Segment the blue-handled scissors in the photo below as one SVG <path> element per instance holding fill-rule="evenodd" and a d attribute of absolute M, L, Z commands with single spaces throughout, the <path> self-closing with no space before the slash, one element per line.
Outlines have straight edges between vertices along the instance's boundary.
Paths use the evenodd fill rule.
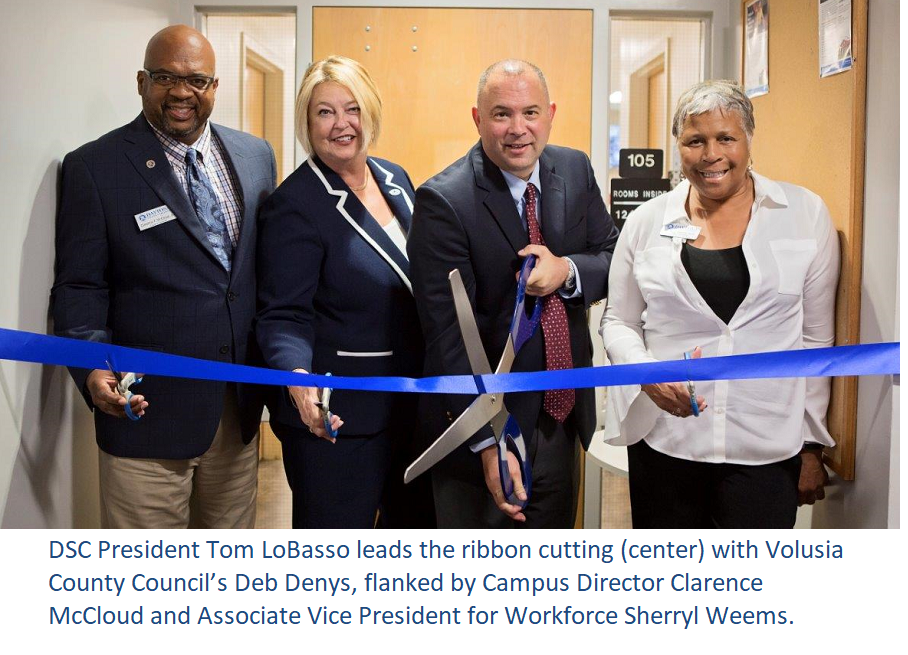
<path fill-rule="evenodd" d="M 330 400 L 332 389 L 326 387 L 321 389 L 319 401 L 315 403 L 321 414 L 326 432 L 331 438 L 337 438 L 338 430 L 332 429 L 331 422 L 333 415 L 330 410 Z M 324 374 L 330 376 L 330 372 Z"/>
<path fill-rule="evenodd" d="M 117 392 L 127 400 L 124 409 L 127 417 L 131 420 L 136 421 L 142 417 L 137 415 L 132 411 L 130 401 L 134 394 L 129 388 L 134 384 L 140 384 L 144 378 L 133 373 L 128 373 L 124 374 L 115 369 L 112 363 L 112 356 L 106 360 L 107 366 L 117 381 Z"/>
<path fill-rule="evenodd" d="M 690 403 L 692 411 L 694 417 L 698 417 L 700 413 L 696 399 L 696 393 L 694 385 L 692 381 L 689 378 L 686 383 L 690 398 Z M 684 352 L 684 360 L 691 360 L 692 358 L 691 352 Z"/>
<path fill-rule="evenodd" d="M 501 485 L 504 496 L 508 503 L 524 508 L 529 501 L 518 499 L 507 463 L 507 453 L 511 450 L 520 464 L 524 487 L 528 500 L 531 487 L 531 468 L 528 460 L 525 441 L 516 420 L 509 413 L 504 405 L 504 393 L 486 393 L 481 376 L 492 372 L 479 333 L 472 308 L 459 272 L 456 268 L 449 275 L 457 316 L 465 347 L 480 395 L 473 402 L 424 453 L 407 468 L 404 482 L 409 482 L 429 469 L 487 425 L 491 425 L 497 444 Z M 495 373 L 509 373 L 519 350 L 533 334 L 539 322 L 542 306 L 542 302 L 536 302 L 531 315 L 526 314 L 526 283 L 537 260 L 532 254 L 524 260 L 518 279 L 515 307 L 507 340 Z"/>

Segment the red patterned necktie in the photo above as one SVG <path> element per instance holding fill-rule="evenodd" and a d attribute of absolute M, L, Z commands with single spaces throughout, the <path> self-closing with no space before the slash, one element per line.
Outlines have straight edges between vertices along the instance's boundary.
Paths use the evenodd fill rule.
<path fill-rule="evenodd" d="M 573 368 L 568 323 L 562 298 L 557 291 L 539 300 L 544 302 L 540 321 L 542 326 L 546 358 L 546 370 L 560 370 Z M 544 410 L 559 422 L 563 422 L 572 411 L 575 401 L 575 389 L 570 389 L 546 390 L 543 404 Z M 527 227 L 531 244 L 545 245 L 541 232 L 537 216 L 537 189 L 532 183 L 527 185 L 525 193 Z"/>

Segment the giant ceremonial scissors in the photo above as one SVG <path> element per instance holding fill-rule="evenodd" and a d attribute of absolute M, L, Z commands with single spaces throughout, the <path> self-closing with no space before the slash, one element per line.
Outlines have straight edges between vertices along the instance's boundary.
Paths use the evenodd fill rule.
<path fill-rule="evenodd" d="M 471 404 L 428 449 L 407 468 L 404 481 L 409 482 L 432 467 L 487 425 L 491 425 L 497 444 L 499 470 L 502 490 L 508 503 L 524 508 L 528 501 L 517 498 L 507 463 L 507 454 L 510 450 L 519 462 L 525 491 L 528 500 L 531 486 L 531 468 L 527 456 L 525 441 L 517 422 L 504 406 L 504 393 L 487 393 L 481 376 L 492 373 L 489 361 L 481 341 L 477 325 L 459 270 L 455 269 L 449 275 L 459 326 L 477 387 L 480 394 Z M 524 260 L 519 276 L 515 306 L 509 334 L 495 374 L 509 373 L 518 351 L 533 334 L 539 322 L 542 306 L 541 298 L 536 302 L 531 315 L 527 316 L 525 304 L 527 280 L 536 262 L 535 256 L 530 255 Z"/>

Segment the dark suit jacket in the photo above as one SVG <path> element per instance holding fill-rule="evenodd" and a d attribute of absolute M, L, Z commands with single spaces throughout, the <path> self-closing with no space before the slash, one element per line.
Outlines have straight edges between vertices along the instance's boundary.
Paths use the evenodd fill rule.
<path fill-rule="evenodd" d="M 57 217 L 55 280 L 51 295 L 56 335 L 166 352 L 179 355 L 235 363 L 260 363 L 251 333 L 255 302 L 256 211 L 275 186 L 276 168 L 272 149 L 266 142 L 244 133 L 212 124 L 213 134 L 221 141 L 238 182 L 244 216 L 230 274 L 219 264 L 192 206 L 170 166 L 161 145 L 142 114 L 132 122 L 65 156 L 62 169 L 62 188 Z M 225 383 L 149 376 L 134 390 L 146 396 L 150 407 L 141 421 L 122 420 L 95 410 L 96 439 L 103 450 L 116 456 L 182 459 L 198 456 L 209 448 L 222 415 Z M 263 395 L 258 389 L 240 386 L 238 391 L 244 440 L 252 439 L 261 417 Z M 134 216 L 165 204 L 178 218 L 140 232 Z M 91 408 L 93 403 L 84 385 L 90 370 L 71 369 L 72 376 Z"/>
<path fill-rule="evenodd" d="M 254 330 L 268 366 L 285 370 L 302 368 L 311 372 L 350 376 L 418 376 L 422 368 L 423 344 L 409 278 L 409 264 L 405 256 L 335 172 L 313 156 L 284 181 L 262 208 L 259 220 L 259 309 Z M 370 393 L 337 390 L 331 396 L 331 409 L 345 420 L 340 435 L 369 435 L 385 430 L 392 420 L 401 418 L 401 412 L 411 411 L 416 402 L 406 394 Z M 410 230 L 414 190 L 405 170 L 390 162 L 369 157 L 368 163 L 388 204 L 406 232 Z M 285 389 L 271 408 L 273 421 L 303 429 L 297 410 L 291 406 Z"/>
<path fill-rule="evenodd" d="M 471 374 L 471 370 L 456 318 L 448 277 L 450 270 L 459 269 L 476 316 L 478 327 L 489 360 L 494 368 L 504 348 L 515 303 L 516 287 L 515 274 L 523 261 L 516 254 L 530 241 L 500 169 L 490 161 L 478 143 L 463 157 L 417 190 L 413 226 L 408 246 L 415 295 L 426 342 L 425 375 Z M 541 209 L 542 233 L 547 246 L 555 255 L 572 257 L 582 284 L 582 297 L 565 301 L 574 367 L 590 367 L 592 354 L 586 311 L 590 303 L 606 296 L 608 269 L 618 232 L 606 210 L 588 158 L 580 151 L 549 145 L 540 157 Z M 427 395 L 420 399 L 419 422 L 429 444 L 473 401 L 467 396 Z M 508 394 L 504 401 L 526 437 L 532 435 L 542 404 L 543 392 Z M 595 427 L 594 389 L 580 389 L 576 391 L 575 420 L 583 445 L 587 446 Z M 511 371 L 538 371 L 546 369 L 541 327 L 518 354 Z M 490 430 L 475 437 L 473 443 L 492 435 Z"/>

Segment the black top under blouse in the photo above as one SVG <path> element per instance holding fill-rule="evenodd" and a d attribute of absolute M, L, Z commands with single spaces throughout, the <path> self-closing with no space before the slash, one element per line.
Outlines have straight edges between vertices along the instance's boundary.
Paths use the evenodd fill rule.
<path fill-rule="evenodd" d="M 722 321 L 728 324 L 748 292 L 750 279 L 747 263 L 741 246 L 726 249 L 710 250 L 694 247 L 685 242 L 681 252 L 681 259 L 685 269 L 702 298 Z"/>

